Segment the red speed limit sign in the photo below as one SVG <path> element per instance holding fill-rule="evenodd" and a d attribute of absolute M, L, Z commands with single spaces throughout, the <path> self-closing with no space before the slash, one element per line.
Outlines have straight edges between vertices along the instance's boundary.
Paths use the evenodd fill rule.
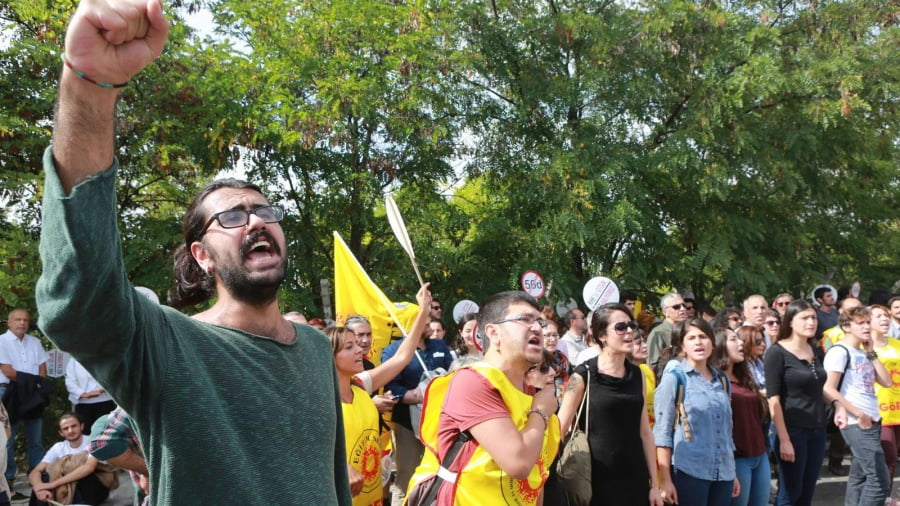
<path fill-rule="evenodd" d="M 529 270 L 522 275 L 521 281 L 522 289 L 527 293 L 537 299 L 541 298 L 545 292 L 545 286 L 543 278 L 535 271 Z"/>

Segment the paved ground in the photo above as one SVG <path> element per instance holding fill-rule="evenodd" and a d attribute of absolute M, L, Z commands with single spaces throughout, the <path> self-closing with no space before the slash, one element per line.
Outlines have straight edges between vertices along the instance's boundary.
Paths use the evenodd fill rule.
<path fill-rule="evenodd" d="M 823 466 L 817 485 L 813 506 L 843 506 L 847 478 L 834 476 Z M 102 506 L 128 506 L 132 504 L 133 491 L 130 476 L 125 472 L 119 472 L 120 487 L 112 492 L 110 497 Z M 28 496 L 32 493 L 26 476 L 20 474 L 17 478 L 15 485 L 16 490 Z M 900 476 L 895 481 L 893 497 L 900 499 Z M 844 459 L 844 466 L 849 468 L 849 459 Z M 773 479 L 773 488 L 776 483 Z"/>
<path fill-rule="evenodd" d="M 847 481 L 847 477 L 840 477 L 832 475 L 827 469 L 827 467 L 823 465 L 817 485 L 813 501 L 813 506 L 843 506 L 846 486 Z M 900 477 L 894 480 L 893 495 L 894 498 L 900 499 Z M 849 470 L 850 458 L 845 458 L 843 462 L 845 470 Z M 773 480 L 773 489 L 776 484 L 776 480 Z"/>

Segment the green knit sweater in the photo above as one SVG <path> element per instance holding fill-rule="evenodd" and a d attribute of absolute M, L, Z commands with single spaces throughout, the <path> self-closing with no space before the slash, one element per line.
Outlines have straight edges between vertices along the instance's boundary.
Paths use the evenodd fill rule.
<path fill-rule="evenodd" d="M 169 307 L 157 306 L 136 292 L 126 277 L 116 222 L 115 176 L 118 164 L 75 187 L 69 196 L 65 195 L 48 149 L 43 160 L 46 173 L 40 253 L 44 268 L 36 292 L 40 327 L 58 347 L 73 354 L 135 420 L 151 474 L 151 497 L 155 505 L 300 505 L 351 504 L 344 448 L 340 401 L 331 347 L 324 335 L 310 327 L 296 325 L 297 341 L 288 345 L 235 329 L 198 322 Z"/>

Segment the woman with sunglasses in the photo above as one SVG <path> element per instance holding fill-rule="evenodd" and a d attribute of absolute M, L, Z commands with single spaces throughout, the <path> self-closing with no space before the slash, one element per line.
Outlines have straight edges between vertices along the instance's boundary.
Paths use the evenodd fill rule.
<path fill-rule="evenodd" d="M 588 440 L 592 453 L 591 481 L 593 493 L 591 506 L 647 505 L 661 506 L 663 502 L 660 489 L 656 486 L 655 444 L 646 409 L 643 372 L 628 360 L 628 355 L 634 351 L 634 331 L 637 327 L 627 307 L 621 304 L 608 304 L 594 311 L 591 321 L 592 336 L 599 349 L 599 355 L 576 367 L 570 378 L 560 411 L 562 434 L 568 432 L 579 406 L 585 400 L 585 409 L 579 423 L 588 422 Z M 584 399 L 586 377 L 590 382 L 588 398 Z"/>
<path fill-rule="evenodd" d="M 726 373 L 731 384 L 731 398 L 735 463 L 736 474 L 740 485 L 740 494 L 731 500 L 731 506 L 764 506 L 768 504 L 771 485 L 770 478 L 770 468 L 766 447 L 766 439 L 763 428 L 768 409 L 767 402 L 751 376 L 746 359 L 756 346 L 756 340 L 763 337 L 757 327 L 742 326 L 737 333 L 730 329 L 724 328 L 715 329 L 716 346 L 713 355 L 712 362 L 714 366 Z"/>
<path fill-rule="evenodd" d="M 735 330 L 743 324 L 744 319 L 740 310 L 733 307 L 726 307 L 718 313 L 712 323 L 712 328 L 726 327 Z"/>
<path fill-rule="evenodd" d="M 730 386 L 724 373 L 709 364 L 715 340 L 712 328 L 701 318 L 693 318 L 677 324 L 672 332 L 671 344 L 683 352 L 684 359 L 662 374 L 655 396 L 656 424 L 654 428 L 657 460 L 666 502 L 685 505 L 727 506 L 740 493 L 740 486 L 735 474 L 734 445 L 732 434 L 732 413 L 730 401 Z"/>
<path fill-rule="evenodd" d="M 776 434 L 774 450 L 778 464 L 779 482 L 776 506 L 807 506 L 811 505 L 819 472 L 825 456 L 825 403 L 823 393 L 826 376 L 821 355 L 821 349 L 810 344 L 818 325 L 815 308 L 806 300 L 797 300 L 789 304 L 774 343 L 765 356 L 766 389 L 772 421 Z"/>

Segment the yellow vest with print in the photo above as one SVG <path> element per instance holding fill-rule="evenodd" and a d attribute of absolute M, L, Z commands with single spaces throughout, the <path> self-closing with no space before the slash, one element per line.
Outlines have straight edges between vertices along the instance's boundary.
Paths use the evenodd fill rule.
<path fill-rule="evenodd" d="M 353 384 L 351 388 L 353 393 L 353 399 L 351 403 L 342 403 L 342 411 L 343 417 L 347 460 L 351 467 L 363 475 L 363 488 L 361 493 L 353 498 L 353 506 L 379 506 L 383 505 L 381 474 L 381 441 L 378 412 L 374 402 L 363 389 Z"/>
<path fill-rule="evenodd" d="M 900 340 L 893 338 L 888 338 L 886 346 L 875 349 L 881 362 L 889 373 L 892 383 L 892 387 L 883 387 L 876 382 L 875 387 L 883 426 L 900 425 Z"/>
<path fill-rule="evenodd" d="M 490 455 L 479 445 L 468 462 L 459 474 L 456 485 L 454 505 L 512 505 L 516 506 L 535 505 L 549 474 L 549 469 L 559 449 L 560 435 L 559 421 L 556 415 L 551 415 L 546 429 L 541 453 L 527 478 L 520 480 L 514 479 L 501 470 Z M 436 474 L 440 464 L 437 454 L 437 446 L 439 422 L 444 400 L 454 373 L 434 379 L 428 386 L 420 427 L 421 438 L 427 447 L 421 463 L 410 481 L 410 489 L 418 482 Z M 498 390 L 517 429 L 522 431 L 528 420 L 528 413 L 532 405 L 532 396 L 524 393 L 514 386 L 503 372 L 494 367 L 482 362 L 469 367 L 486 378 L 492 386 Z M 448 482 L 444 487 L 453 487 Z"/>

